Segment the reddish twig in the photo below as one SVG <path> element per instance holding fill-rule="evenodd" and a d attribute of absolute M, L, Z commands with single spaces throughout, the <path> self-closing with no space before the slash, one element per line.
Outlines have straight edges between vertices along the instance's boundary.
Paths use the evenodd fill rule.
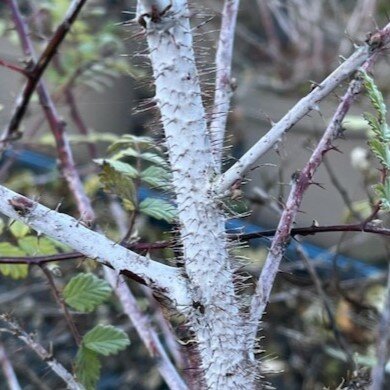
<path fill-rule="evenodd" d="M 299 228 L 293 228 L 290 232 L 291 238 L 297 235 L 304 236 L 313 235 L 321 233 L 342 232 L 361 232 L 386 236 L 390 236 L 390 229 L 368 224 L 364 226 L 364 223 L 360 224 L 333 225 L 319 226 L 310 226 Z M 61 253 L 52 255 L 28 257 L 0 257 L 0 264 L 20 264 L 39 265 L 51 262 L 60 261 L 73 260 L 85 257 L 81 252 L 76 252 Z M 173 247 L 177 244 L 174 240 L 167 240 L 154 243 L 141 242 L 128 244 L 122 241 L 120 244 L 128 249 L 141 253 L 142 252 Z M 272 237 L 278 232 L 275 229 L 243 234 L 229 234 L 229 237 L 234 240 L 247 241 L 254 239 Z"/>
<path fill-rule="evenodd" d="M 9 69 L 17 72 L 27 77 L 28 77 L 28 72 L 23 68 L 19 67 L 19 66 L 9 62 L 5 60 L 0 59 L 0 65 Z"/>
<path fill-rule="evenodd" d="M 55 54 L 59 46 L 65 38 L 71 27 L 86 1 L 87 0 L 73 0 L 67 12 L 63 21 L 58 27 L 48 44 L 38 59 L 35 58 L 34 50 L 31 44 L 25 21 L 20 13 L 17 0 L 6 0 L 11 11 L 12 17 L 19 35 L 24 51 L 30 62 L 26 70 L 28 80 L 24 87 L 22 92 L 17 101 L 12 117 L 5 130 L 2 137 L 2 141 L 7 140 L 12 137 L 17 133 L 20 123 L 27 109 L 31 97 L 40 81 L 42 75 Z"/>
<path fill-rule="evenodd" d="M 76 169 L 70 145 L 65 135 L 65 123 L 60 117 L 45 85 L 40 79 L 45 69 L 55 53 L 58 46 L 63 40 L 85 1 L 74 1 L 69 8 L 63 23 L 58 28 L 53 37 L 39 59 L 36 59 L 35 51 L 29 36 L 28 28 L 19 10 L 16 0 L 7 0 L 25 55 L 31 58 L 31 63 L 28 81 L 23 91 L 9 125 L 4 134 L 2 140 L 8 139 L 16 133 L 19 124 L 24 114 L 33 91 L 36 89 L 47 120 L 54 136 L 59 157 L 61 171 L 75 200 L 82 219 L 89 221 L 93 221 L 95 217 L 90 201 L 84 191 L 82 183 Z"/>
<path fill-rule="evenodd" d="M 269 299 L 274 282 L 283 256 L 290 237 L 290 233 L 305 192 L 310 185 L 313 184 L 312 179 L 317 169 L 323 161 L 323 156 L 335 147 L 331 143 L 339 136 L 341 124 L 345 116 L 362 88 L 362 82 L 361 78 L 357 77 L 351 83 L 319 143 L 301 172 L 297 172 L 292 179 L 292 187 L 284 210 L 278 225 L 277 232 L 274 238 L 268 255 L 259 278 L 255 293 L 252 298 L 250 314 L 251 329 L 250 348 L 254 343 L 259 321 L 263 314 Z M 374 54 L 362 66 L 363 70 L 368 70 L 378 56 Z"/>
<path fill-rule="evenodd" d="M 225 195 L 237 181 L 241 180 L 259 158 L 272 148 L 273 145 L 279 141 L 283 134 L 290 129 L 300 120 L 312 110 L 317 108 L 318 103 L 327 96 L 346 79 L 354 73 L 362 64 L 383 51 L 390 44 L 390 22 L 386 27 L 372 35 L 368 41 L 368 45 L 361 47 L 352 55 L 306 96 L 299 101 L 285 116 L 270 129 L 267 134 L 263 137 L 254 145 L 230 168 L 217 180 L 214 186 L 215 192 L 220 195 Z"/>

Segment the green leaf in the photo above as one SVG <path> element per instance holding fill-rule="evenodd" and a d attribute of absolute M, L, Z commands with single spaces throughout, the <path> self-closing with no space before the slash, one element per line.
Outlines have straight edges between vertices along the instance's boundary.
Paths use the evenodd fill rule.
<path fill-rule="evenodd" d="M 136 190 L 133 181 L 129 175 L 119 172 L 113 168 L 109 163 L 103 162 L 102 171 L 99 175 L 100 180 L 104 187 L 106 191 L 113 193 L 124 200 L 128 200 L 135 204 L 136 200 Z"/>
<path fill-rule="evenodd" d="M 82 346 L 81 346 L 76 356 L 75 363 L 75 374 L 78 381 L 83 384 L 86 390 L 94 390 L 97 384 L 100 377 L 101 367 L 101 363 L 99 357 L 97 353 Z"/>
<path fill-rule="evenodd" d="M 81 273 L 70 280 L 63 290 L 63 296 L 67 304 L 78 311 L 87 312 L 91 312 L 99 305 L 109 298 L 111 291 L 111 286 L 105 281 L 96 277 L 96 276 L 91 273 Z"/>
<path fill-rule="evenodd" d="M 27 254 L 31 256 L 42 255 L 52 255 L 58 253 L 58 251 L 52 241 L 45 237 L 29 236 L 18 239 L 18 244 L 21 249 Z"/>
<path fill-rule="evenodd" d="M 381 209 L 385 211 L 390 211 L 390 177 L 387 177 L 384 183 L 385 184 L 379 184 L 375 186 L 375 190 L 379 197 L 380 197 L 381 205 Z"/>
<path fill-rule="evenodd" d="M 166 189 L 170 187 L 170 182 L 171 176 L 169 172 L 165 169 L 161 167 L 157 166 L 151 166 L 141 172 L 141 179 L 152 187 L 154 187 L 162 189 Z"/>
<path fill-rule="evenodd" d="M 25 224 L 19 221 L 13 220 L 10 224 L 10 225 L 9 229 L 15 238 L 21 238 L 25 236 L 30 230 L 30 227 L 29 227 Z"/>
<path fill-rule="evenodd" d="M 168 223 L 172 223 L 176 217 L 177 211 L 175 207 L 170 203 L 166 201 L 160 199 L 154 198 L 146 198 L 140 203 L 139 208 L 141 212 L 159 220 L 164 220 L 168 222 Z"/>
<path fill-rule="evenodd" d="M 102 166 L 105 164 L 107 164 L 113 169 L 116 171 L 121 173 L 127 175 L 132 178 L 136 178 L 138 175 L 138 171 L 133 167 L 130 164 L 112 159 L 95 159 L 94 162 Z"/>
<path fill-rule="evenodd" d="M 133 146 L 137 146 L 139 148 L 152 147 L 154 146 L 154 142 L 152 138 L 143 136 L 138 136 L 127 134 L 125 135 L 124 135 L 117 141 L 108 148 L 108 152 L 111 154 L 116 152 L 119 150 L 130 148 Z"/>
<path fill-rule="evenodd" d="M 97 325 L 91 330 L 83 336 L 83 343 L 84 347 L 89 349 L 97 353 L 102 355 L 107 356 L 115 354 L 124 349 L 131 343 L 126 333 L 123 331 L 110 325 Z"/>
<path fill-rule="evenodd" d="M 28 273 L 28 264 L 0 264 L 0 271 L 4 276 L 8 276 L 14 279 L 21 279 L 27 277 Z M 26 256 L 26 253 L 19 248 L 9 243 L 5 242 L 0 243 L 0 257 L 21 257 Z"/>
<path fill-rule="evenodd" d="M 372 151 L 376 156 L 380 162 L 386 169 L 390 169 L 390 151 L 389 146 L 377 139 L 372 139 L 369 141 L 369 145 Z"/>
<path fill-rule="evenodd" d="M 112 159 L 117 160 L 130 157 L 137 158 L 147 161 L 155 165 L 157 165 L 161 166 L 165 168 L 168 168 L 168 164 L 164 158 L 159 155 L 155 153 L 149 152 L 139 152 L 134 149 L 130 148 L 125 149 L 118 152 L 112 156 Z"/>

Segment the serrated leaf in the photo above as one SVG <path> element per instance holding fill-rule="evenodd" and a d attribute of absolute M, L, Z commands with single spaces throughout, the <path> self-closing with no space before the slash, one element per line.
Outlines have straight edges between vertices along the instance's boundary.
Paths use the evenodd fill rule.
<path fill-rule="evenodd" d="M 27 277 L 28 273 L 28 264 L 0 264 L 0 271 L 4 276 L 8 276 L 14 279 L 21 279 Z M 2 242 L 4 243 L 0 243 L 0 257 L 22 257 L 27 256 L 25 252 L 19 248 L 7 242 Z"/>
<path fill-rule="evenodd" d="M 111 287 L 107 282 L 90 273 L 81 273 L 70 280 L 63 290 L 63 296 L 67 304 L 78 311 L 87 312 L 91 312 L 99 305 L 109 298 L 111 291 Z"/>
<path fill-rule="evenodd" d="M 127 175 L 132 178 L 136 178 L 138 176 L 138 172 L 134 167 L 127 163 L 119 161 L 112 159 L 95 159 L 94 162 L 102 166 L 107 163 L 111 168 L 120 173 Z"/>
<path fill-rule="evenodd" d="M 139 205 L 140 212 L 150 216 L 159 220 L 164 220 L 168 222 L 168 223 L 172 223 L 176 217 L 177 211 L 175 207 L 170 203 L 161 199 L 153 198 L 145 198 Z"/>
<path fill-rule="evenodd" d="M 125 135 L 124 135 L 117 141 L 108 148 L 108 151 L 110 154 L 122 149 L 131 149 L 132 146 L 136 145 L 141 148 L 150 147 L 154 146 L 154 142 L 152 138 L 143 136 L 138 136 L 127 134 Z"/>
<path fill-rule="evenodd" d="M 29 230 L 30 232 L 30 227 L 29 227 L 25 224 L 19 221 L 14 220 L 12 221 L 11 221 L 9 229 L 12 234 L 15 238 L 21 238 L 28 234 Z"/>
<path fill-rule="evenodd" d="M 101 367 L 101 363 L 98 354 L 95 352 L 82 346 L 81 346 L 76 356 L 75 361 L 75 375 L 78 381 L 83 384 L 86 390 L 94 390 L 97 384 L 100 377 Z"/>
<path fill-rule="evenodd" d="M 52 255 L 58 253 L 58 251 L 55 246 L 51 240 L 45 237 L 30 236 L 26 236 L 19 239 L 18 242 L 19 247 L 27 254 L 31 256 L 40 255 Z"/>
<path fill-rule="evenodd" d="M 155 153 L 149 152 L 139 152 L 134 149 L 130 148 L 127 148 L 127 149 L 119 151 L 113 155 L 112 155 L 111 159 L 118 160 L 125 158 L 131 157 L 134 158 L 138 158 L 149 162 L 153 164 L 158 165 L 165 168 L 168 168 L 168 164 L 164 158 L 159 155 Z"/>
<path fill-rule="evenodd" d="M 170 173 L 165 169 L 161 167 L 157 166 L 151 166 L 141 172 L 141 179 L 152 187 L 163 189 L 167 189 L 170 185 L 170 181 L 171 177 Z"/>
<path fill-rule="evenodd" d="M 136 190 L 133 181 L 129 175 L 119 172 L 114 169 L 108 164 L 104 162 L 102 166 L 102 171 L 99 175 L 100 180 L 103 185 L 105 190 L 115 194 L 123 200 L 127 199 L 133 203 L 135 203 L 136 199 Z"/>
<path fill-rule="evenodd" d="M 380 162 L 386 169 L 390 169 L 390 151 L 389 146 L 377 139 L 372 139 L 369 141 L 369 145 L 372 151 L 376 156 Z"/>
<path fill-rule="evenodd" d="M 131 343 L 126 333 L 123 331 L 110 325 L 97 325 L 91 330 L 83 336 L 83 343 L 84 347 L 104 356 L 107 356 L 115 354 L 124 349 Z"/>
<path fill-rule="evenodd" d="M 390 211 L 390 177 L 387 177 L 384 183 L 385 184 L 379 184 L 374 187 L 376 192 L 380 198 L 381 204 L 381 209 L 385 211 Z"/>

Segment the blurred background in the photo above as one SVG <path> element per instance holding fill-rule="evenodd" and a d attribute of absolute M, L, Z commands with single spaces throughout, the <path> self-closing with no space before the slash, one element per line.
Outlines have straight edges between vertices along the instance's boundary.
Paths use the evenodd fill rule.
<path fill-rule="evenodd" d="M 341 234 L 330 233 L 305 238 L 307 256 L 316 264 L 333 313 L 332 321 L 326 316 L 323 301 L 294 246 L 287 254 L 264 325 L 264 364 L 271 372 L 270 381 L 277 389 L 335 389 L 344 378 L 362 384 L 367 378 L 367 370 L 353 371 L 347 360 L 352 356 L 358 367 L 370 368 L 373 364 L 376 324 L 383 300 L 384 268 L 389 260 L 390 240 L 366 234 Z M 241 2 L 237 25 L 232 73 L 237 85 L 229 118 L 224 166 L 229 167 L 298 101 L 367 39 L 368 34 L 389 21 L 390 5 L 387 0 L 314 0 L 250 0 Z M 152 102 L 153 92 L 149 66 L 143 57 L 144 39 L 137 27 L 128 23 L 135 9 L 135 1 L 113 0 L 91 0 L 86 6 L 44 77 L 61 116 L 66 122 L 76 162 L 89 193 L 108 234 L 117 237 L 112 218 L 99 191 L 98 167 L 91 159 L 107 157 L 107 147 L 122 134 L 147 135 L 161 141 L 162 134 Z M 370 215 L 375 199 L 372 187 L 378 180 L 378 168 L 367 147 L 368 128 L 361 114 L 371 109 L 367 98 L 362 95 L 344 123 L 344 137 L 336 141 L 339 152 L 330 152 L 314 179 L 321 185 L 311 187 L 306 193 L 296 226 L 331 225 L 362 221 Z M 230 229 L 244 231 L 275 228 L 290 187 L 291 176 L 304 165 L 325 128 L 345 89 L 345 83 L 301 121 L 264 157 L 250 174 L 241 200 L 234 204 Z M 14 190 L 36 197 L 53 209 L 61 200 L 63 210 L 72 213 L 75 209 L 56 171 L 56 152 L 38 100 L 35 96 L 22 123 L 23 135 L 3 157 L 0 167 L 0 181 Z M 41 284 L 38 270 L 32 269 L 29 278 L 17 282 L 0 276 L 0 307 L 2 311 L 13 310 L 30 329 L 38 330 L 52 340 L 59 358 L 70 364 L 72 355 L 54 302 L 46 303 L 47 287 Z M 102 307 L 90 323 L 108 316 L 131 332 L 133 343 L 131 357 L 126 352 L 106 362 L 99 389 L 163 389 L 164 385 L 130 325 L 112 302 Z M 210 113 L 213 99 L 214 60 L 223 1 L 191 1 L 190 5 L 205 105 Z M 40 52 L 61 20 L 69 4 L 69 0 L 19 0 L 36 48 Z M 31 355 L 18 353 L 18 342 L 3 339 L 25 389 L 57 388 L 56 378 Z M 25 60 L 6 5 L 0 3 L 0 59 L 22 65 Z M 22 75 L 0 66 L 0 129 L 10 120 L 15 100 L 24 81 Z M 266 255 L 267 240 L 241 246 L 236 253 L 246 258 L 244 265 L 247 272 L 257 274 Z M 169 225 L 142 216 L 137 219 L 137 232 L 146 242 L 168 237 Z M 374 78 L 389 103 L 389 58 L 384 55 L 375 67 Z M 142 306 L 153 317 L 156 313 L 135 285 Z M 336 279 L 334 268 L 338 258 L 343 261 L 343 271 Z M 379 215 L 381 225 L 388 226 L 388 215 Z M 66 265 L 61 271 L 63 276 L 72 271 L 72 265 Z M 168 251 L 154 254 L 166 258 L 174 255 Z M 46 302 L 37 312 L 33 307 L 42 300 Z M 125 215 L 128 224 L 132 215 Z"/>

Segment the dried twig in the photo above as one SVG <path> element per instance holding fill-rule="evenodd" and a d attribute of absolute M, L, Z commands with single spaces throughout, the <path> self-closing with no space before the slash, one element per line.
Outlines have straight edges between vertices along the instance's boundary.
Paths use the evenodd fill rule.
<path fill-rule="evenodd" d="M 82 390 L 85 388 L 79 383 L 78 383 L 70 372 L 66 370 L 64 366 L 60 363 L 40 344 L 36 341 L 27 333 L 13 320 L 6 315 L 2 314 L 4 315 L 0 315 L 0 320 L 6 323 L 8 329 L 0 328 L 0 332 L 7 332 L 12 334 L 18 338 L 24 343 L 32 349 L 62 380 L 67 384 L 67 388 L 73 390 Z"/>

